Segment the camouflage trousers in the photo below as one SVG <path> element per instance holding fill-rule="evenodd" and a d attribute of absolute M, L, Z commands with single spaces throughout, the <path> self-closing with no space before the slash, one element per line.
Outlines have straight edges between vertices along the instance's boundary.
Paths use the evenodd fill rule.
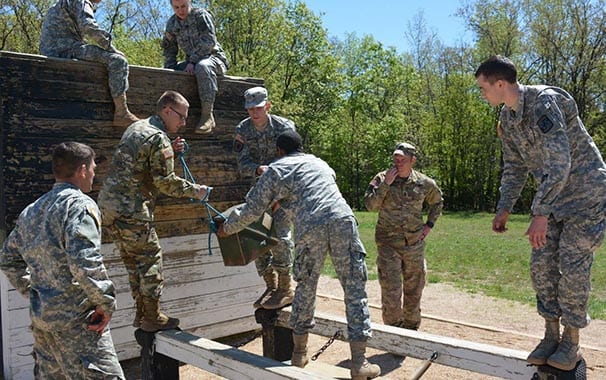
<path fill-rule="evenodd" d="M 343 219 L 331 220 L 326 224 L 315 228 L 308 232 L 296 242 L 296 255 L 293 267 L 294 278 L 297 282 L 290 321 L 289 322 L 295 334 L 306 334 L 315 326 L 314 315 L 316 304 L 316 294 L 318 282 L 327 253 L 329 253 L 340 283 L 344 291 L 347 323 L 348 323 L 348 340 L 353 341 L 365 341 L 371 337 L 370 317 L 365 287 L 367 279 L 367 269 L 365 261 L 366 252 L 360 239 L 355 218 L 351 216 Z"/>
<path fill-rule="evenodd" d="M 119 54 L 113 53 L 94 45 L 85 44 L 78 47 L 70 49 L 65 56 L 60 58 L 73 58 L 82 60 L 102 63 L 107 67 L 109 87 L 112 99 L 127 92 L 129 86 L 128 79 L 129 68 L 126 58 Z"/>
<path fill-rule="evenodd" d="M 214 103 L 215 96 L 218 91 L 218 87 L 217 78 L 225 75 L 227 68 L 221 59 L 212 55 L 209 57 L 201 60 L 195 64 L 194 73 L 196 77 L 199 97 L 202 103 Z M 176 67 L 176 70 L 184 71 L 188 63 L 189 62 L 179 62 Z"/>
<path fill-rule="evenodd" d="M 533 249 L 530 260 L 530 269 L 533 286 L 536 293 L 538 314 L 547 319 L 560 318 L 563 325 L 578 328 L 586 327 L 590 320 L 587 310 L 591 284 L 590 276 L 595 252 L 600 246 L 603 240 L 606 221 L 602 215 L 576 223 L 555 220 L 551 215 L 548 220 L 547 235 L 547 242 L 545 246 L 539 249 Z"/>
<path fill-rule="evenodd" d="M 387 241 L 377 240 L 376 242 L 378 251 L 377 266 L 381 289 L 382 317 L 384 324 L 408 326 L 418 328 L 421 321 L 421 310 L 420 306 L 422 294 L 426 281 L 426 264 L 424 250 L 426 241 L 417 241 L 414 245 L 406 246 L 405 240 L 391 240 Z"/>
<path fill-rule="evenodd" d="M 34 338 L 33 355 L 35 360 L 34 375 L 35 379 L 50 379 L 54 380 L 69 379 L 125 379 L 124 375 L 116 354 L 112 338 L 109 329 L 105 330 L 103 334 L 99 335 L 95 332 L 86 330 L 82 325 L 77 325 L 71 329 L 55 331 L 48 331 L 32 327 L 32 331 Z"/>
<path fill-rule="evenodd" d="M 162 291 L 164 279 L 162 273 L 163 264 L 162 255 L 162 249 L 159 242 L 159 239 L 153 226 L 149 223 L 136 220 L 119 218 L 114 221 L 110 228 L 114 242 L 119 249 L 121 258 L 127 270 L 131 292 L 134 299 L 140 296 L 156 299 L 160 298 Z"/>
<path fill-rule="evenodd" d="M 294 244 L 291 237 L 290 223 L 282 209 L 278 208 L 272 215 L 273 219 L 273 223 L 279 242 L 273 249 L 254 260 L 259 276 L 263 276 L 267 271 L 273 269 L 278 273 L 289 273 L 292 266 Z"/>

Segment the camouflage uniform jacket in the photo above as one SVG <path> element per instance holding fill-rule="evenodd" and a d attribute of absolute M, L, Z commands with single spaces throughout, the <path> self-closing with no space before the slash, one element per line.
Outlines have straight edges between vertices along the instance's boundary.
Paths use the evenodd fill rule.
<path fill-rule="evenodd" d="M 601 211 L 606 197 L 606 167 L 600 153 L 579 117 L 576 103 L 569 93 L 559 88 L 546 86 L 520 86 L 520 96 L 516 108 L 518 112 L 507 106 L 502 107 L 500 119 L 502 129 L 503 169 L 500 191 L 501 195 L 497 208 L 511 211 L 521 192 L 529 173 L 533 174 L 538 186 L 532 205 L 532 215 L 554 216 L 558 220 L 575 216 L 582 220 Z"/>
<path fill-rule="evenodd" d="M 294 236 L 296 242 L 309 231 L 318 226 L 322 226 L 332 220 L 340 219 L 349 216 L 353 216 L 353 212 L 342 196 L 335 181 L 335 172 L 324 161 L 310 154 L 295 153 L 280 158 L 269 165 L 269 170 L 259 177 L 257 183 L 246 196 L 246 204 L 238 211 L 230 215 L 224 226 L 226 233 L 236 233 L 259 218 L 273 201 L 279 201 L 279 205 L 285 212 L 288 219 L 294 223 Z"/>
<path fill-rule="evenodd" d="M 57 3 L 50 8 L 44 20 L 40 38 L 40 53 L 48 56 L 59 57 L 66 56 L 66 52 L 85 44 L 85 38 L 102 48 L 109 51 L 116 51 L 111 43 L 111 35 L 99 27 L 94 17 L 94 13 L 92 3 L 88 0 L 58 0 Z"/>
<path fill-rule="evenodd" d="M 365 204 L 369 211 L 379 211 L 378 219 L 376 227 L 376 239 L 400 239 L 404 236 L 407 240 L 416 241 L 423 228 L 424 224 L 422 212 L 425 204 L 427 208 L 427 222 L 431 225 L 435 224 L 441 213 L 443 206 L 442 194 L 435 181 L 429 177 L 413 169 L 408 178 L 397 177 L 392 184 L 388 185 L 384 182 L 386 171 L 378 173 L 371 182 L 364 198 Z"/>
<path fill-rule="evenodd" d="M 196 198 L 201 186 L 190 182 L 174 174 L 174 153 L 172 148 L 171 141 L 165 131 L 165 127 L 160 117 L 155 115 L 149 118 L 138 121 L 130 125 L 124 133 L 113 156 L 110 172 L 104 182 L 98 199 L 104 218 L 104 223 L 108 225 L 112 224 L 114 219 L 121 216 L 148 222 L 153 220 L 153 211 L 156 199 L 160 193 L 177 198 Z"/>
<path fill-rule="evenodd" d="M 255 176 L 257 167 L 263 165 L 268 165 L 277 158 L 276 145 L 277 136 L 288 130 L 296 130 L 294 122 L 288 119 L 279 116 L 269 115 L 269 121 L 264 131 L 258 131 L 250 118 L 246 118 L 238 124 L 235 131 L 234 150 L 238 155 L 238 165 L 241 172 L 247 175 Z"/>
<path fill-rule="evenodd" d="M 115 309 L 115 295 L 114 285 L 108 277 L 100 252 L 101 238 L 101 223 L 99 209 L 93 199 L 83 193 L 74 185 L 67 183 L 56 183 L 52 189 L 22 211 L 13 230 L 5 242 L 0 258 L 0 268 L 19 292 L 30 299 L 30 315 L 36 327 L 49 331 L 61 330 L 74 326 L 69 326 L 70 322 L 80 321 L 97 306 L 101 306 L 110 316 Z"/>
<path fill-rule="evenodd" d="M 186 55 L 186 61 L 195 64 L 203 59 L 208 58 L 212 55 L 217 56 L 228 68 L 228 62 L 225 54 L 220 44 L 216 38 L 215 28 L 212 15 L 204 9 L 196 8 L 192 8 L 188 16 L 183 20 L 179 19 L 176 15 L 172 15 L 167 22 L 165 33 L 162 43 L 164 62 L 164 68 L 175 69 L 177 65 L 177 54 L 180 47 Z"/>

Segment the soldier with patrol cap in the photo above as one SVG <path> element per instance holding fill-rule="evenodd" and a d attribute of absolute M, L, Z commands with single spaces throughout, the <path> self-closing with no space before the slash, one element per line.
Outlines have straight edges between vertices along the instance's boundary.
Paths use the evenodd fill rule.
<path fill-rule="evenodd" d="M 238 166 L 241 173 L 254 179 L 251 184 L 268 169 L 268 165 L 277 158 L 276 145 L 277 137 L 285 131 L 296 129 L 293 121 L 269 113 L 271 106 L 266 88 L 261 87 L 253 87 L 244 92 L 244 108 L 248 111 L 249 117 L 240 122 L 236 128 L 234 143 L 234 150 L 238 156 Z M 270 251 L 256 259 L 255 263 L 259 276 L 263 277 L 266 284 L 266 291 L 252 304 L 256 308 L 276 309 L 292 303 L 294 294 L 291 284 L 291 276 L 292 258 L 294 245 L 291 238 L 290 225 L 282 209 L 273 210 L 273 223 L 280 242 Z"/>
<path fill-rule="evenodd" d="M 443 203 L 442 194 L 435 181 L 427 176 L 413 169 L 416 159 L 416 148 L 411 144 L 404 142 L 398 144 L 393 153 L 393 166 L 389 169 L 379 173 L 373 178 L 365 195 L 365 205 L 369 211 L 379 211 L 375 234 L 375 239 L 378 250 L 377 267 L 381 289 L 382 311 L 383 322 L 389 325 L 417 330 L 421 322 L 420 302 L 426 281 L 425 239 L 441 214 Z M 423 222 L 422 213 L 425 205 L 427 209 L 427 221 Z"/>
<path fill-rule="evenodd" d="M 594 253 L 602 243 L 606 224 L 606 166 L 596 145 L 580 119 L 576 102 L 570 94 L 561 88 L 542 85 L 522 85 L 517 80 L 517 69 L 510 59 L 497 55 L 489 58 L 478 67 L 475 74 L 482 96 L 492 106 L 502 106 L 500 114 L 503 166 L 500 190 L 501 194 L 492 226 L 493 232 L 504 233 L 509 214 L 520 195 L 531 172 L 537 183 L 537 189 L 531 206 L 532 220 L 526 233 L 532 248 L 530 263 L 531 278 L 536 294 L 538 314 L 545 319 L 545 336 L 527 358 L 529 364 L 548 365 L 564 371 L 572 371 L 580 360 L 579 331 L 591 321 L 587 312 L 591 282 L 590 277 Z M 560 323 L 565 326 L 560 336 Z"/>

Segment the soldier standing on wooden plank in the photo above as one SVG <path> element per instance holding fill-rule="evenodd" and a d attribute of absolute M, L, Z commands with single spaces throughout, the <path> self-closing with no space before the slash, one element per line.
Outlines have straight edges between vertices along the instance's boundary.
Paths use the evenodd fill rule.
<path fill-rule="evenodd" d="M 0 256 L 0 267 L 16 290 L 30 300 L 30 312 L 32 333 L 34 338 L 33 353 L 35 362 L 34 373 L 35 378 L 52 379 L 62 378 L 75 379 L 125 379 L 117 357 L 108 325 L 116 306 L 115 288 L 107 273 L 100 250 L 101 242 L 101 214 L 95 201 L 84 193 L 91 191 L 95 172 L 95 153 L 88 145 L 72 142 L 56 145 L 53 153 L 52 166 L 56 182 L 52 189 L 22 211 L 14 228 L 4 243 Z"/>
<path fill-rule="evenodd" d="M 209 134 L 215 126 L 215 122 L 213 114 L 214 101 L 218 90 L 217 76 L 223 76 L 228 68 L 228 62 L 225 54 L 220 44 L 217 40 L 213 18 L 207 10 L 199 8 L 192 8 L 190 0 L 171 0 L 171 5 L 175 14 L 168 19 L 162 44 L 164 59 L 164 68 L 184 71 L 189 74 L 195 75 L 198 87 L 198 92 L 201 104 L 201 117 L 194 132 L 201 134 Z M 177 63 L 177 54 L 180 47 L 186 55 L 186 61 Z"/>
<path fill-rule="evenodd" d="M 393 153 L 393 166 L 388 170 L 378 173 L 371 182 L 364 199 L 368 211 L 379 211 L 375 234 L 375 238 L 378 250 L 377 265 L 381 290 L 382 316 L 384 324 L 415 330 L 419 328 L 421 321 L 421 300 L 426 281 L 425 240 L 441 213 L 443 205 L 442 193 L 434 180 L 413 169 L 416 160 L 417 150 L 413 145 L 405 142 L 397 145 Z M 423 222 L 422 213 L 425 205 L 428 210 L 427 222 Z"/>
<path fill-rule="evenodd" d="M 114 102 L 115 108 L 113 123 L 117 126 L 124 127 L 139 119 L 128 110 L 126 95 L 128 88 L 128 63 L 124 54 L 113 46 L 111 42 L 111 35 L 100 28 L 94 17 L 93 4 L 98 4 L 102 0 L 59 0 L 49 10 L 43 23 L 40 41 L 40 53 L 50 57 L 71 58 L 103 63 L 107 67 L 109 80 L 109 89 Z M 95 45 L 85 43 L 85 38 L 97 44 Z"/>
<path fill-rule="evenodd" d="M 98 197 L 98 202 L 103 214 L 103 225 L 110 228 L 115 243 L 128 272 L 132 295 L 136 303 L 136 314 L 132 325 L 148 332 L 177 328 L 179 319 L 169 317 L 160 311 L 160 299 L 164 281 L 162 273 L 162 250 L 154 226 L 153 212 L 156 199 L 160 193 L 173 197 L 203 199 L 208 191 L 207 186 L 192 183 L 176 175 L 174 171 L 174 151 L 167 133 L 176 133 L 186 122 L 190 103 L 180 94 L 173 91 L 166 91 L 159 99 L 157 105 L 157 114 L 134 123 L 126 129 L 118 146 L 114 153 L 109 173 L 104 182 Z M 178 137 L 175 144 L 182 146 L 182 140 Z"/>
<path fill-rule="evenodd" d="M 507 57 L 493 56 L 481 64 L 475 74 L 482 96 L 493 106 L 503 105 L 500 114 L 503 166 L 500 191 L 501 195 L 492 227 L 495 232 L 502 233 L 506 231 L 507 219 L 527 180 L 529 173 L 533 174 L 538 186 L 531 206 L 532 220 L 526 233 L 532 248 L 530 263 L 531 280 L 536 293 L 538 313 L 545 319 L 545 336 L 528 357 L 529 364 L 548 365 L 566 371 L 574 369 L 581 356 L 579 341 L 579 329 L 587 326 L 590 320 L 587 310 L 591 285 L 590 276 L 594 253 L 602 243 L 606 224 L 606 166 L 596 145 L 586 130 L 579 116 L 576 102 L 565 90 L 551 86 L 530 86 L 517 83 L 517 68 Z M 565 327 L 560 337 L 560 321 Z"/>
<path fill-rule="evenodd" d="M 367 270 L 365 259 L 366 253 L 359 236 L 357 225 L 353 212 L 342 196 L 335 181 L 335 173 L 324 161 L 310 154 L 304 154 L 301 136 L 293 130 L 289 130 L 277 137 L 277 160 L 272 163 L 247 195 L 245 204 L 238 214 L 232 213 L 219 228 L 218 235 L 224 237 L 239 231 L 259 218 L 271 204 L 278 204 L 294 224 L 296 254 L 294 265 L 294 275 L 297 283 L 290 322 L 293 332 L 294 347 L 291 363 L 302 368 L 308 363 L 307 352 L 308 333 L 315 325 L 314 317 L 317 286 L 327 253 L 330 253 L 333 265 L 345 294 L 345 303 L 352 362 L 350 372 L 353 380 L 360 380 L 380 376 L 379 365 L 370 364 L 365 357 L 366 341 L 372 336 L 366 290 Z"/>
<path fill-rule="evenodd" d="M 276 147 L 277 136 L 288 130 L 295 130 L 295 123 L 288 119 L 268 114 L 271 107 L 266 89 L 262 87 L 253 87 L 244 92 L 244 107 L 250 116 L 239 123 L 235 130 L 234 150 L 238 155 L 238 166 L 240 171 L 257 179 L 268 169 L 268 165 L 277 158 Z M 292 241 L 289 222 L 283 210 L 279 208 L 272 212 L 273 222 L 279 242 L 272 250 L 256 259 L 255 263 L 259 276 L 263 277 L 267 287 L 263 294 L 252 304 L 256 308 L 277 309 L 292 303 L 294 294 L 291 284 L 291 276 L 292 258 L 294 245 Z"/>

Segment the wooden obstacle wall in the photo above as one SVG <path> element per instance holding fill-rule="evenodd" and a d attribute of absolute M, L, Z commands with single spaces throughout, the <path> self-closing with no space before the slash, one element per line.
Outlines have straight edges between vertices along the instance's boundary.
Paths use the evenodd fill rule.
<path fill-rule="evenodd" d="M 91 197 L 95 198 L 108 171 L 113 152 L 124 129 L 112 126 L 113 104 L 107 85 L 107 71 L 101 64 L 0 51 L 0 242 L 9 233 L 22 209 L 51 188 L 54 181 L 51 170 L 52 147 L 59 142 L 70 140 L 86 143 L 96 150 L 98 167 Z M 164 272 L 166 280 L 161 306 L 168 313 L 181 319 L 181 327 L 209 339 L 226 336 L 255 329 L 252 304 L 264 287 L 252 264 L 240 267 L 224 267 L 215 236 L 211 238 L 212 256 L 208 249 L 209 222 L 204 207 L 186 200 L 161 197 L 155 209 L 156 226 L 164 251 Z M 247 115 L 243 107 L 243 92 L 248 88 L 262 84 L 261 79 L 226 77 L 221 80 L 215 106 L 216 127 L 212 134 L 204 136 L 194 134 L 193 129 L 199 118 L 200 110 L 195 77 L 165 69 L 130 66 L 128 101 L 131 112 L 142 118 L 154 113 L 157 99 L 165 90 L 177 90 L 190 101 L 190 116 L 184 131 L 180 135 L 189 143 L 190 151 L 185 157 L 196 182 L 214 186 L 210 202 L 216 209 L 223 210 L 242 201 L 250 185 L 250 179 L 239 175 L 232 147 L 234 127 Z M 0 274 L 0 299 L 2 338 L 3 374 L 6 379 L 33 379 L 31 349 L 33 339 L 29 331 L 28 301 L 13 290 L 4 276 Z M 131 326 L 134 310 L 125 269 L 113 244 L 104 236 L 103 252 L 106 265 L 117 288 L 118 308 L 112 319 L 112 334 L 121 360 L 138 356 L 139 352 Z M 177 159 L 175 165 L 177 174 L 183 174 Z"/>

